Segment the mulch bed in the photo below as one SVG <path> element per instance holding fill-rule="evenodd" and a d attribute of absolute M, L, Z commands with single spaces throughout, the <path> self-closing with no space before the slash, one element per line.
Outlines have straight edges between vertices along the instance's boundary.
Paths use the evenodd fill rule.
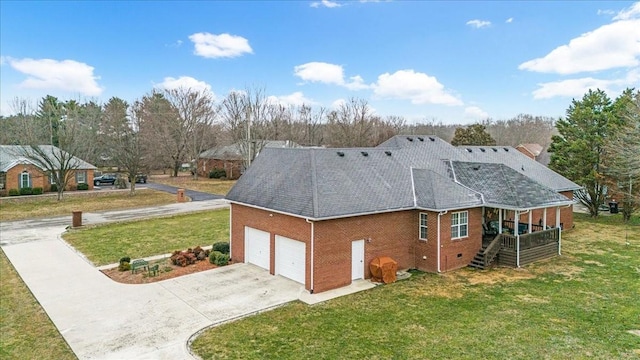
<path fill-rule="evenodd" d="M 159 270 L 157 276 L 149 276 L 148 271 L 141 269 L 136 270 L 135 275 L 130 271 L 119 271 L 117 267 L 101 271 L 108 277 L 117 282 L 129 284 L 137 284 L 150 283 L 173 278 L 202 271 L 213 269 L 219 267 L 214 264 L 212 264 L 206 259 L 184 267 L 173 265 L 169 258 L 166 259 L 150 261 L 148 265 L 152 266 L 159 263 Z"/>

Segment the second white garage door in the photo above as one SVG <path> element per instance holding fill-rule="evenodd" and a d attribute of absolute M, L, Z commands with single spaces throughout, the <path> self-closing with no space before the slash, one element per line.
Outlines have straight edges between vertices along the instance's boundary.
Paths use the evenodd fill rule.
<path fill-rule="evenodd" d="M 303 284 L 305 283 L 305 276 L 306 244 L 303 242 L 276 235 L 275 240 L 276 247 L 275 262 L 275 274 L 283 276 Z"/>
<path fill-rule="evenodd" d="M 270 233 L 249 227 L 245 226 L 245 262 L 254 264 L 267 270 L 270 270 Z"/>

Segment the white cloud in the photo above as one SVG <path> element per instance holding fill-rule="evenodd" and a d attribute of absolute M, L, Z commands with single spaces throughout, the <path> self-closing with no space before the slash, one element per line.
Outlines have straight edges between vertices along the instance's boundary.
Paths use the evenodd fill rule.
<path fill-rule="evenodd" d="M 637 2 L 628 8 L 622 10 L 612 19 L 615 20 L 623 20 L 636 19 L 640 17 L 640 2 Z"/>
<path fill-rule="evenodd" d="M 544 57 L 531 60 L 520 64 L 519 69 L 546 73 L 573 74 L 583 72 L 590 72 L 622 67 L 630 67 L 637 66 L 640 62 L 640 19 L 636 20 L 622 20 L 602 26 L 593 31 L 584 34 L 571 40 L 568 45 L 563 45 L 553 50 Z M 630 14 L 633 10 L 629 10 L 626 14 Z"/>
<path fill-rule="evenodd" d="M 326 0 L 322 0 L 320 1 L 313 2 L 309 5 L 312 7 L 317 8 L 321 7 L 334 8 L 340 7 L 344 5 L 334 1 Z"/>
<path fill-rule="evenodd" d="M 34 59 L 27 58 L 19 59 L 5 58 L 5 60 L 11 67 L 20 72 L 29 76 L 19 85 L 24 88 L 35 89 L 57 89 L 71 92 L 75 92 L 89 96 L 95 96 L 99 95 L 103 92 L 102 88 L 98 86 L 97 81 L 100 77 L 94 75 L 94 67 L 83 63 L 72 60 Z"/>
<path fill-rule="evenodd" d="M 346 104 L 346 100 L 342 98 L 336 100 L 331 103 L 331 108 L 333 109 L 337 109 Z"/>
<path fill-rule="evenodd" d="M 483 120 L 488 118 L 489 116 L 487 112 L 476 106 L 469 106 L 465 108 L 464 113 L 464 117 L 468 119 L 479 120 Z"/>
<path fill-rule="evenodd" d="M 515 18 L 511 17 L 509 18 L 504 22 L 508 23 L 512 23 L 514 19 Z"/>
<path fill-rule="evenodd" d="M 490 21 L 475 19 L 467 22 L 466 25 L 473 27 L 480 29 L 479 28 L 489 27 L 491 24 L 491 22 Z"/>
<path fill-rule="evenodd" d="M 580 97 L 590 89 L 601 89 L 616 97 L 623 88 L 636 86 L 640 81 L 640 68 L 636 68 L 628 72 L 624 78 L 610 80 L 606 79 L 600 79 L 589 77 L 551 82 L 543 83 L 539 84 L 539 88 L 533 92 L 534 99 L 546 99 L 556 97 Z"/>
<path fill-rule="evenodd" d="M 614 15 L 617 13 L 613 10 L 607 9 L 598 9 L 597 11 L 597 15 L 605 15 L 609 16 Z"/>
<path fill-rule="evenodd" d="M 178 78 L 169 77 L 165 77 L 162 83 L 157 84 L 156 87 L 169 90 L 178 89 L 182 88 L 185 89 L 191 89 L 197 91 L 203 91 L 212 93 L 210 85 L 203 81 L 198 80 L 192 77 L 186 76 L 182 76 Z"/>
<path fill-rule="evenodd" d="M 463 105 L 462 101 L 449 93 L 445 90 L 443 85 L 435 78 L 424 73 L 416 72 L 410 68 L 406 70 L 399 70 L 392 74 L 386 73 L 379 76 L 377 83 L 373 85 L 375 94 L 382 98 L 387 98 L 408 99 L 414 104 L 440 104 L 452 106 Z"/>
<path fill-rule="evenodd" d="M 364 83 L 364 81 L 362 77 L 358 75 L 350 77 L 348 83 L 344 79 L 344 71 L 342 66 L 323 62 L 311 62 L 300 65 L 294 67 L 294 75 L 305 81 L 312 82 L 317 82 L 342 86 L 350 90 L 360 90 L 369 88 L 370 86 Z"/>
<path fill-rule="evenodd" d="M 189 36 L 189 38 L 195 45 L 194 54 L 207 58 L 231 58 L 240 56 L 246 53 L 252 54 L 253 51 L 249 44 L 248 40 L 240 36 L 232 35 L 225 33 L 218 35 L 203 32 L 201 33 L 195 33 Z"/>
<path fill-rule="evenodd" d="M 166 47 L 177 48 L 182 47 L 180 46 L 184 43 L 183 42 L 182 40 L 178 40 L 174 42 L 169 44 L 165 45 Z"/>
<path fill-rule="evenodd" d="M 270 96 L 266 98 L 269 103 L 274 103 L 279 104 L 285 106 L 292 106 L 313 105 L 317 103 L 310 99 L 306 98 L 302 92 L 295 92 L 289 95 L 275 96 Z"/>

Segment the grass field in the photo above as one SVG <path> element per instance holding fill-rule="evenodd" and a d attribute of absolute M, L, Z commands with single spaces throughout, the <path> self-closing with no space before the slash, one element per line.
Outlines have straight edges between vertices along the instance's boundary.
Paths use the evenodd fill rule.
<path fill-rule="evenodd" d="M 223 180 L 200 177 L 195 181 L 191 175 L 181 174 L 181 176 L 176 177 L 172 177 L 160 175 L 153 175 L 150 181 L 187 189 L 220 195 L 226 195 L 227 193 L 235 183 L 235 180 Z"/>
<path fill-rule="evenodd" d="M 132 259 L 168 253 L 178 250 L 185 250 L 190 247 L 211 245 L 215 242 L 229 240 L 229 209 L 210 211 L 154 219 L 103 225 L 84 229 L 72 230 L 64 234 L 63 238 L 96 265 L 103 265 L 118 262 L 121 257 L 128 256 Z"/>
<path fill-rule="evenodd" d="M 89 192 L 81 194 L 66 194 L 62 201 L 57 201 L 56 196 L 45 196 L 23 197 L 16 199 L 10 197 L 0 200 L 0 221 L 10 221 L 54 216 L 71 215 L 72 211 L 78 210 L 86 212 L 93 212 L 155 206 L 173 203 L 176 201 L 175 195 L 152 190 L 137 190 L 135 196 L 130 196 L 129 191 L 121 191 Z"/>
<path fill-rule="evenodd" d="M 41 307 L 11 265 L 2 250 L 0 252 L 0 359 L 76 359 L 76 357 Z"/>
<path fill-rule="evenodd" d="M 461 270 L 441 275 L 416 272 L 410 279 L 312 306 L 296 302 L 275 310 L 208 330 L 195 340 L 191 348 L 204 359 L 260 359 L 267 358 L 290 359 L 310 358 L 321 359 L 640 359 L 640 336 L 628 332 L 640 329 L 640 226 L 626 226 L 619 223 L 621 217 L 605 217 L 595 220 L 576 214 L 575 229 L 563 233 L 563 256 L 536 263 L 521 269 L 495 268 L 487 271 Z"/>

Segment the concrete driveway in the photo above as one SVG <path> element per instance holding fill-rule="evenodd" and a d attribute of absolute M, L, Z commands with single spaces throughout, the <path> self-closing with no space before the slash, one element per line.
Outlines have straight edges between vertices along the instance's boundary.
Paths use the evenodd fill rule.
<path fill-rule="evenodd" d="M 18 272 L 77 356 L 81 359 L 186 359 L 191 358 L 187 348 L 187 341 L 192 334 L 205 327 L 286 303 L 296 299 L 304 292 L 303 286 L 285 278 L 269 275 L 266 271 L 247 264 L 237 264 L 150 284 L 138 285 L 127 285 L 114 282 L 100 272 L 58 237 L 65 230 L 63 226 L 55 225 L 34 230 L 23 230 L 5 227 L 1 235 L 4 251 Z M 25 235 L 38 238 L 23 242 L 10 240 Z"/>

